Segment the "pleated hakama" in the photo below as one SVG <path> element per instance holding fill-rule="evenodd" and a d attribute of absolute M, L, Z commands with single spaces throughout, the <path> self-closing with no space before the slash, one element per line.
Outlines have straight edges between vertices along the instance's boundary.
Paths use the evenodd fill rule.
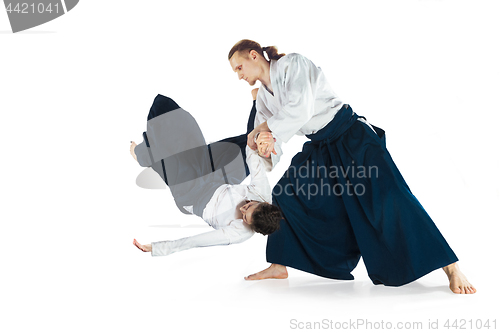
<path fill-rule="evenodd" d="M 384 131 L 374 126 L 376 133 L 366 124 L 358 120 L 359 116 L 346 103 L 329 124 L 314 134 L 306 136 L 311 140 L 304 144 L 302 151 L 293 158 L 290 166 L 273 190 L 273 203 L 280 207 L 284 216 L 280 230 L 268 236 L 266 255 L 268 262 L 287 266 L 328 278 L 347 280 L 353 279 L 352 273 L 361 255 L 372 283 L 390 286 L 399 286 L 411 282 L 436 269 L 450 264 L 458 260 L 453 252 L 428 214 L 410 190 L 386 148 Z"/>

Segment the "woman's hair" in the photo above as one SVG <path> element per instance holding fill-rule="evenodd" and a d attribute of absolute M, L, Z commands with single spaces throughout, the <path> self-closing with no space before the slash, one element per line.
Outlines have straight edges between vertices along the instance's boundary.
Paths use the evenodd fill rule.
<path fill-rule="evenodd" d="M 250 225 L 251 229 L 256 232 L 266 235 L 270 234 L 279 229 L 282 217 L 280 209 L 276 206 L 268 203 L 263 202 L 253 211 L 251 219 L 252 223 Z"/>
<path fill-rule="evenodd" d="M 263 51 L 267 53 L 269 60 L 274 59 L 272 60 L 277 60 L 281 58 L 281 57 L 286 55 L 284 53 L 278 54 L 278 49 L 274 46 L 264 47 L 262 48 L 259 43 L 247 39 L 243 39 L 236 43 L 231 49 L 228 55 L 228 60 L 230 60 L 234 53 L 239 52 L 243 56 L 248 57 L 248 53 L 252 50 L 254 50 L 257 52 L 265 59 Z"/>

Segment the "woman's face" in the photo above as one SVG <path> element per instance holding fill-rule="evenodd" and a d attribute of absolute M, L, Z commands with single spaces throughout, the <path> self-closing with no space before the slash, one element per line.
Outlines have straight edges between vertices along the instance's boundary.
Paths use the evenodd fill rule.
<path fill-rule="evenodd" d="M 247 81 L 252 87 L 259 78 L 260 73 L 260 69 L 258 65 L 258 53 L 252 50 L 248 55 L 248 57 L 243 56 L 238 52 L 234 53 L 230 60 L 231 68 L 232 66 L 233 71 L 237 73 L 239 80 L 243 79 Z"/>

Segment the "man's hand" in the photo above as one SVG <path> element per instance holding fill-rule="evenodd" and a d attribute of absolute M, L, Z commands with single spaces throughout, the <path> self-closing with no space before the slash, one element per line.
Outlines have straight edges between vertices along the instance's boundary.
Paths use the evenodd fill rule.
<path fill-rule="evenodd" d="M 257 98 L 258 89 L 260 88 L 256 88 L 251 91 L 251 92 L 253 100 L 256 100 Z"/>
<path fill-rule="evenodd" d="M 267 158 L 269 157 L 271 152 L 276 155 L 277 155 L 277 153 L 274 148 L 274 146 L 276 139 L 274 139 L 271 133 L 272 132 L 260 132 L 260 133 L 257 139 L 258 153 L 261 157 L 265 157 Z"/>
<path fill-rule="evenodd" d="M 257 126 L 253 131 L 248 134 L 247 139 L 247 145 L 253 150 L 257 150 L 257 145 L 254 141 L 254 139 L 257 133 L 264 132 L 271 132 L 267 125 L 267 121 L 266 121 Z"/>
<path fill-rule="evenodd" d="M 131 141 L 130 152 L 133 158 L 138 162 L 137 159 L 137 157 L 134 150 L 136 149 L 134 148 L 138 145 L 135 142 Z"/>
<path fill-rule="evenodd" d="M 152 250 L 152 245 L 150 244 L 145 245 L 141 245 L 136 239 L 134 239 L 133 244 L 139 249 L 144 252 L 151 252 Z"/>

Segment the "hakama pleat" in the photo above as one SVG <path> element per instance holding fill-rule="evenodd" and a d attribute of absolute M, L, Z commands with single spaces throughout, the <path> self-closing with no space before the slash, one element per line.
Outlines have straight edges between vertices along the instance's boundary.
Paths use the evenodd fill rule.
<path fill-rule="evenodd" d="M 284 217 L 279 230 L 268 237 L 266 254 L 268 262 L 280 264 L 328 278 L 349 280 L 353 278 L 352 273 L 361 255 L 372 283 L 390 286 L 398 286 L 411 282 L 436 269 L 450 264 L 458 260 L 430 217 L 411 191 L 395 164 L 385 146 L 385 132 L 374 126 L 376 133 L 356 115 L 348 105 L 344 105 L 329 124 L 315 134 L 307 135 L 310 140 L 304 144 L 302 151 L 293 158 L 290 166 L 273 190 L 273 203 L 280 207 Z"/>

